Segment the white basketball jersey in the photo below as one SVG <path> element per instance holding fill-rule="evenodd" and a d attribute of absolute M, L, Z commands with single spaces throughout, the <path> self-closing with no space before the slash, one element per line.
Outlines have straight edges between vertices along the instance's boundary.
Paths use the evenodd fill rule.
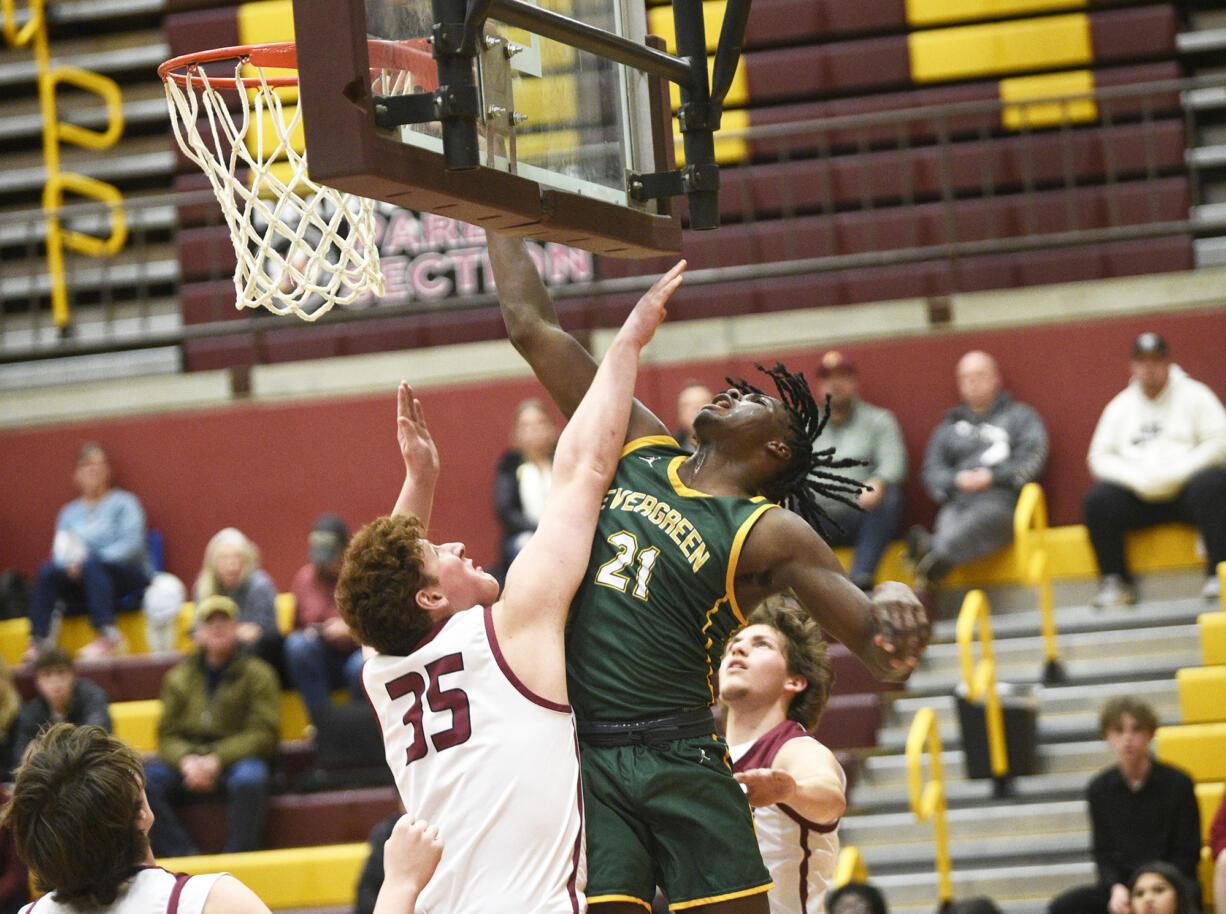
<path fill-rule="evenodd" d="M 224 873 L 204 874 L 183 878 L 158 867 L 143 867 L 110 907 L 105 908 L 105 914 L 201 914 L 205 902 L 215 883 Z M 20 914 L 79 914 L 79 910 L 57 902 L 54 895 L 46 895 L 21 909 Z"/>
<path fill-rule="evenodd" d="M 771 914 L 818 914 L 823 911 L 824 898 L 833 875 L 839 851 L 838 820 L 828 824 L 812 823 L 784 804 L 774 804 L 752 810 L 761 853 L 774 884 L 768 895 Z M 771 767 L 777 753 L 789 741 L 800 738 L 813 739 L 796 721 L 787 720 L 752 743 L 729 747 L 734 772 Z"/>
<path fill-rule="evenodd" d="M 437 826 L 445 847 L 438 867 L 418 899 L 418 914 L 579 914 L 585 910 L 586 866 L 577 737 L 571 707 L 546 700 L 528 690 L 509 668 L 497 644 L 491 610 L 478 607 L 453 615 L 406 657 L 375 654 L 363 666 L 364 687 L 379 719 L 388 760 L 406 811 Z"/>

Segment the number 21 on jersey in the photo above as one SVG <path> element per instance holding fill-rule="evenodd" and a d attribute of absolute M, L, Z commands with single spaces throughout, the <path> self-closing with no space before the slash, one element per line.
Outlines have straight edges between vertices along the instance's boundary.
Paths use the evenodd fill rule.
<path fill-rule="evenodd" d="M 598 568 L 595 579 L 597 583 L 624 593 L 633 584 L 631 592 L 636 598 L 646 601 L 648 597 L 648 587 L 654 565 L 659 555 L 659 549 L 653 546 L 639 550 L 636 537 L 630 532 L 623 530 L 610 535 L 607 540 L 614 548 L 617 554 Z"/>

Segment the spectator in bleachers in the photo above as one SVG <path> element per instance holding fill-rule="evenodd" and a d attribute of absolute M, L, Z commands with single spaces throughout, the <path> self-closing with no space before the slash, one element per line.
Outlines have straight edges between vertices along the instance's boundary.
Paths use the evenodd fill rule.
<path fill-rule="evenodd" d="M 852 881 L 831 889 L 825 898 L 826 910 L 831 914 L 889 914 L 887 905 L 883 893 L 875 886 L 870 883 Z"/>
<path fill-rule="evenodd" d="M 677 394 L 675 410 L 676 420 L 674 437 L 681 448 L 692 452 L 695 447 L 693 423 L 699 411 L 713 401 L 714 394 L 708 386 L 697 380 L 690 380 L 685 383 Z"/>
<path fill-rule="evenodd" d="M 535 530 L 550 486 L 552 461 L 559 434 L 557 422 L 543 401 L 533 398 L 521 401 L 515 412 L 512 435 L 512 448 L 502 455 L 497 466 L 494 491 L 495 509 L 502 528 L 500 579 Z"/>
<path fill-rule="evenodd" d="M 244 649 L 253 652 L 279 672 L 283 666 L 283 641 L 276 614 L 277 589 L 272 579 L 259 565 L 258 548 L 247 536 L 234 527 L 227 527 L 215 534 L 206 546 L 203 566 L 192 590 L 196 604 L 214 595 L 228 596 L 239 608 L 238 639 Z"/>
<path fill-rule="evenodd" d="M 196 846 L 175 813 L 173 804 L 183 793 L 210 794 L 224 789 L 228 802 L 228 834 L 225 852 L 258 850 L 266 812 L 271 760 L 277 746 L 279 722 L 279 690 L 276 672 L 262 660 L 239 649 L 237 604 L 227 596 L 213 595 L 197 604 L 194 635 L 200 649 L 167 672 L 160 697 L 163 707 L 158 733 L 158 757 L 145 764 L 146 792 L 156 820 L 149 833 L 155 855 L 160 857 L 197 854 Z"/>
<path fill-rule="evenodd" d="M 54 611 L 59 603 L 67 615 L 86 613 L 98 636 L 77 653 L 82 657 L 106 656 L 123 650 L 126 642 L 115 623 L 121 601 L 132 600 L 135 608 L 153 572 L 147 552 L 145 516 L 139 500 L 132 493 L 111 486 L 112 471 L 105 451 L 96 442 L 83 443 L 77 454 L 73 480 L 80 496 L 63 507 L 57 518 L 51 558 L 40 565 L 30 603 L 31 640 L 25 660 L 33 660 L 47 646 Z"/>
<path fill-rule="evenodd" d="M 346 524 L 337 514 L 327 513 L 317 519 L 308 537 L 309 561 L 295 575 L 290 588 L 295 600 L 294 628 L 285 641 L 285 660 L 290 679 L 299 692 L 308 711 L 314 717 L 316 708 L 331 701 L 331 691 L 343 685 L 347 686 L 352 700 L 359 701 L 365 697 L 361 679 L 362 652 L 336 608 L 335 588 L 349 534 Z"/>
<path fill-rule="evenodd" d="M 1100 772 L 1090 781 L 1086 792 L 1092 831 L 1093 852 L 1097 868 L 1097 883 L 1068 889 L 1051 901 L 1048 914 L 1130 914 L 1129 878 L 1138 866 L 1156 861 L 1168 862 L 1194 886 L 1201 845 L 1199 810 L 1191 778 L 1182 770 L 1155 760 L 1148 751 L 1158 722 L 1150 705 L 1129 696 L 1110 699 L 1100 712 L 1100 731 L 1116 758 L 1116 763 Z"/>
<path fill-rule="evenodd" d="M 1224 792 L 1210 827 L 1208 844 L 1212 857 L 1215 861 L 1213 886 L 1214 904 L 1214 914 L 1226 914 L 1226 792 Z"/>
<path fill-rule="evenodd" d="M 1200 894 L 1174 866 L 1161 860 L 1139 866 L 1133 873 L 1129 883 L 1131 903 L 1130 914 L 1200 914 Z"/>
<path fill-rule="evenodd" d="M 156 866 L 148 836 L 153 816 L 143 790 L 141 760 L 133 749 L 99 728 L 56 724 L 40 737 L 27 761 L 18 772 L 12 802 L 3 813 L 4 832 L 12 831 L 18 853 L 31 870 L 36 886 L 47 893 L 36 903 L 39 914 L 118 914 L 122 912 L 167 911 L 170 899 L 177 899 L 178 914 L 268 914 L 268 908 L 246 886 L 227 873 L 177 875 Z"/>
<path fill-rule="evenodd" d="M 19 714 L 12 755 L 14 769 L 19 764 L 27 747 L 48 724 L 66 722 L 78 725 L 96 725 L 109 732 L 112 728 L 108 695 L 99 685 L 87 679 L 77 678 L 70 655 L 58 648 L 52 648 L 43 652 L 34 664 L 34 683 L 37 694 L 23 705 Z"/>
<path fill-rule="evenodd" d="M 811 736 L 830 696 L 834 676 L 821 630 L 791 595 L 767 597 L 749 616 L 745 625 L 728 643 L 719 670 L 719 696 L 726 710 L 726 734 L 734 775 L 746 791 L 761 853 L 774 884 L 767 896 L 774 914 L 802 910 L 818 910 L 833 876 L 839 850 L 838 823 L 846 808 L 846 776 L 831 750 Z"/>
<path fill-rule="evenodd" d="M 6 662 L 0 656 L 0 781 L 11 781 L 11 772 L 17 761 L 14 757 L 13 748 L 22 701 L 14 683 L 11 670 Z"/>
<path fill-rule="evenodd" d="M 826 540 L 832 546 L 855 546 L 849 577 L 864 590 L 872 590 L 881 556 L 900 528 L 904 505 L 902 487 L 907 467 L 905 444 L 896 417 L 888 410 L 859 399 L 859 379 L 856 366 L 839 352 L 831 350 L 823 356 L 818 367 L 819 395 L 829 397 L 830 420 L 815 447 L 834 447 L 840 457 L 863 461 L 862 465 L 841 469 L 840 473 L 869 485 L 855 498 L 861 510 L 829 499 L 823 500 L 823 506 L 837 526 L 827 525 Z"/>
<path fill-rule="evenodd" d="M 1042 419 L 1033 408 L 1013 399 L 1005 388 L 997 362 L 987 353 L 971 350 L 958 361 L 955 378 L 962 403 L 948 410 L 928 441 L 921 476 L 924 487 L 939 506 L 932 535 L 921 527 L 913 527 L 907 538 L 908 551 L 915 570 L 915 590 L 931 606 L 935 588 L 953 568 L 996 551 L 1013 541 L 1013 515 L 1021 488 L 1040 476 L 1048 457 L 1048 436 Z"/>
<path fill-rule="evenodd" d="M 1204 542 L 1208 572 L 1201 595 L 1210 600 L 1221 596 L 1215 566 L 1226 558 L 1226 410 L 1212 391 L 1172 363 L 1167 340 L 1155 333 L 1143 333 L 1132 343 L 1131 383 L 1110 401 L 1100 418 L 1089 447 L 1088 463 L 1096 482 L 1084 498 L 1084 515 L 1102 580 L 1092 604 L 1099 607 L 1132 604 L 1136 598 L 1134 582 L 1126 561 L 1125 532 L 1175 520 L 1197 525 Z"/>

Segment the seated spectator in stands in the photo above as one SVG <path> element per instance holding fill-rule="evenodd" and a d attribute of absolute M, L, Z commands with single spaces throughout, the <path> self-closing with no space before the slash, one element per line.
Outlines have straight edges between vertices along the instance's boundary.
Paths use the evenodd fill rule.
<path fill-rule="evenodd" d="M 1226 408 L 1206 385 L 1189 377 L 1171 359 L 1167 342 L 1156 333 L 1143 333 L 1133 343 L 1131 362 L 1132 382 L 1110 401 L 1100 417 L 1089 447 L 1088 464 L 1096 482 L 1084 498 L 1085 519 L 1101 576 L 1100 588 L 1092 603 L 1099 608 L 1136 602 L 1135 586 L 1125 556 L 1125 532 L 1175 520 L 1197 525 L 1205 545 L 1207 575 L 1201 596 L 1216 600 L 1221 593 L 1215 565 L 1226 559 Z"/>
<path fill-rule="evenodd" d="M 1208 846 L 1215 862 L 1213 886 L 1214 914 L 1226 914 L 1226 792 L 1224 792 L 1210 827 Z"/>
<path fill-rule="evenodd" d="M 993 357 L 981 351 L 970 351 L 957 364 L 956 381 L 962 403 L 948 410 L 928 441 L 921 474 L 923 485 L 939 506 L 932 535 L 920 527 L 913 527 L 907 538 L 908 550 L 915 569 L 915 591 L 931 605 L 935 588 L 953 568 L 996 551 L 1013 541 L 1013 513 L 1022 487 L 1040 476 L 1048 457 L 1048 438 L 1044 422 L 1033 408 L 1015 400 L 1004 388 L 1000 371 Z"/>
<path fill-rule="evenodd" d="M 1191 886 L 1177 868 L 1163 861 L 1155 861 L 1139 867 L 1132 875 L 1129 884 L 1131 914 L 1200 914 L 1200 891 Z"/>
<path fill-rule="evenodd" d="M 762 856 L 774 884 L 767 896 L 772 912 L 817 911 L 832 879 L 839 851 L 838 825 L 846 806 L 846 775 L 832 752 L 811 735 L 829 698 L 834 679 L 821 629 L 791 596 L 778 595 L 766 599 L 749 616 L 744 627 L 729 640 L 719 670 L 719 697 L 726 710 L 726 737 L 735 777 L 746 791 Z"/>
<path fill-rule="evenodd" d="M 680 447 L 691 452 L 695 449 L 693 423 L 700 410 L 713 401 L 714 394 L 708 386 L 696 380 L 691 380 L 686 382 L 678 392 L 675 407 L 676 421 L 674 437 Z"/>
<path fill-rule="evenodd" d="M 277 589 L 271 578 L 259 565 L 259 554 L 256 545 L 240 531 L 228 526 L 215 534 L 206 546 L 203 566 L 193 588 L 194 601 L 199 603 L 213 595 L 228 596 L 239 608 L 238 639 L 244 649 L 253 652 L 280 672 L 283 664 L 283 641 L 276 614 Z"/>
<path fill-rule="evenodd" d="M 308 711 L 314 716 L 314 708 L 331 702 L 331 691 L 343 685 L 347 686 L 352 700 L 363 700 L 365 696 L 361 680 L 362 652 L 336 608 L 335 588 L 349 533 L 344 521 L 337 514 L 324 514 L 316 520 L 308 539 L 310 561 L 295 574 L 291 587 L 295 600 L 294 628 L 285 641 L 285 660 L 290 679 L 299 692 Z"/>
<path fill-rule="evenodd" d="M 239 650 L 237 605 L 229 597 L 214 595 L 197 604 L 194 637 L 200 649 L 167 672 L 161 693 L 163 709 L 158 731 L 158 757 L 145 764 L 146 790 L 155 821 L 149 835 L 156 857 L 191 855 L 198 851 L 175 813 L 174 803 L 183 793 L 210 794 L 224 789 L 228 802 L 228 834 L 225 852 L 258 850 L 267 806 L 271 759 L 277 747 L 279 722 L 279 691 L 276 673 L 265 661 Z"/>
<path fill-rule="evenodd" d="M 1116 757 L 1116 763 L 1100 772 L 1088 783 L 1087 793 L 1098 882 L 1070 889 L 1055 898 L 1047 909 L 1051 914 L 1130 914 L 1129 877 L 1140 865 L 1160 861 L 1171 864 L 1194 885 L 1201 847 L 1199 810 L 1191 778 L 1180 769 L 1155 760 L 1148 751 L 1158 720 L 1148 704 L 1128 696 L 1110 699 L 1100 712 L 1100 732 Z"/>
<path fill-rule="evenodd" d="M 176 910 L 182 914 L 269 914 L 268 908 L 243 884 L 228 874 L 175 875 L 157 866 L 147 836 L 154 818 L 143 792 L 141 760 L 132 748 L 98 728 L 56 724 L 41 736 L 18 773 L 12 800 L 3 813 L 4 832 L 12 832 L 19 855 L 28 864 L 37 888 L 48 893 L 26 911 L 37 910 L 39 914 L 103 914 Z"/>
<path fill-rule="evenodd" d="M 534 398 L 522 401 L 516 409 L 512 435 L 512 449 L 503 454 L 499 460 L 496 472 L 494 495 L 496 512 L 502 528 L 501 563 L 500 577 L 536 529 L 550 484 L 553 454 L 560 433 L 553 414 L 543 401 Z"/>
<path fill-rule="evenodd" d="M 889 914 L 885 899 L 881 891 L 873 884 L 861 882 L 849 882 L 830 890 L 825 899 L 827 914 Z"/>
<path fill-rule="evenodd" d="M 15 914 L 30 900 L 30 883 L 29 870 L 18 854 L 12 829 L 0 827 L 0 914 Z M 11 799 L 11 792 L 5 784 L 0 784 L 0 809 L 6 808 Z"/>
<path fill-rule="evenodd" d="M 826 525 L 827 541 L 831 546 L 855 546 L 849 577 L 862 589 L 871 590 L 875 582 L 877 567 L 886 548 L 899 532 L 904 506 L 902 487 L 907 467 L 906 450 L 898 422 L 889 410 L 862 401 L 859 397 L 859 380 L 856 366 L 839 352 L 833 350 L 826 353 L 819 364 L 819 396 L 829 396 L 830 419 L 815 448 L 834 447 L 840 457 L 863 461 L 862 465 L 841 469 L 839 473 L 865 483 L 869 486 L 855 498 L 862 511 L 827 498 L 822 505 L 837 526 Z"/>
<path fill-rule="evenodd" d="M 12 780 L 11 773 L 19 760 L 14 758 L 14 745 L 17 729 L 17 723 L 22 704 L 22 700 L 13 681 L 12 671 L 2 657 L 0 657 L 0 781 L 8 782 Z"/>
<path fill-rule="evenodd" d="M 37 694 L 21 707 L 14 742 L 13 767 L 19 765 L 26 748 L 49 723 L 67 722 L 78 725 L 96 725 L 109 732 L 112 728 L 108 695 L 100 686 L 90 680 L 77 677 L 70 657 L 57 647 L 43 651 L 34 666 L 34 682 Z"/>
<path fill-rule="evenodd" d="M 112 486 L 109 460 L 100 445 L 89 441 L 78 450 L 73 480 L 80 496 L 63 507 L 57 518 L 51 558 L 40 566 L 31 598 L 30 609 L 31 642 L 24 659 L 32 660 L 46 647 L 54 611 L 61 604 L 66 615 L 86 613 L 98 636 L 77 653 L 82 658 L 108 655 L 122 651 L 127 645 L 115 622 L 120 602 L 130 598 L 136 607 L 153 571 L 147 554 L 145 514 L 134 494 Z"/>

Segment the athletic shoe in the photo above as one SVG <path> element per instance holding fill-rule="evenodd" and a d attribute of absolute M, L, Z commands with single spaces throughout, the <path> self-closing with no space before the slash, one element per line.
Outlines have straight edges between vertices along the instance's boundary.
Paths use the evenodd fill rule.
<path fill-rule="evenodd" d="M 78 650 L 76 654 L 77 659 L 95 659 L 113 656 L 125 652 L 127 648 L 127 641 L 121 636 L 117 639 L 113 639 L 105 635 L 98 635 L 93 641 Z"/>
<path fill-rule="evenodd" d="M 1098 608 L 1104 608 L 1134 604 L 1136 600 L 1136 595 L 1134 587 L 1123 579 L 1120 575 L 1108 574 L 1102 580 L 1099 591 L 1091 601 L 1091 606 Z"/>
<path fill-rule="evenodd" d="M 913 564 L 917 564 L 931 551 L 931 535 L 922 526 L 914 525 L 908 531 L 904 540 L 905 544 L 906 556 Z"/>
<path fill-rule="evenodd" d="M 1201 592 L 1201 597 L 1206 600 L 1216 601 L 1221 599 L 1221 581 L 1218 575 L 1211 575 L 1207 577 Z"/>

